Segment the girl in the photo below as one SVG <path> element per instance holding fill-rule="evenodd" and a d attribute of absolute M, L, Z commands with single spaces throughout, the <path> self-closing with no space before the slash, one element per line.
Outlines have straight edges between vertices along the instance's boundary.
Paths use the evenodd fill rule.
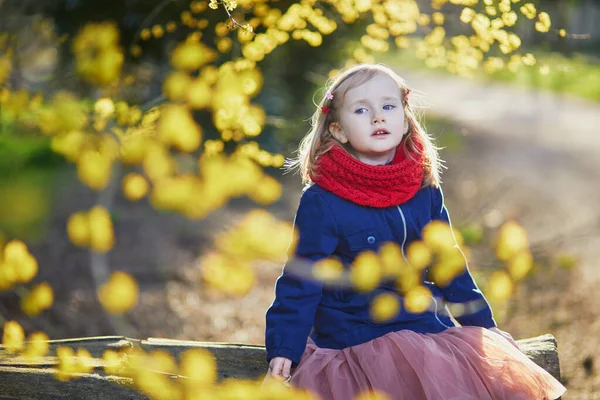
<path fill-rule="evenodd" d="M 411 313 L 404 306 L 403 292 L 389 282 L 382 281 L 376 289 L 366 293 L 352 288 L 330 286 L 310 277 L 311 265 L 320 260 L 334 258 L 349 266 L 362 251 L 377 251 L 385 242 L 396 242 L 403 252 L 412 241 L 420 239 L 423 227 L 435 219 L 450 224 L 440 185 L 440 162 L 432 140 L 418 122 L 404 81 L 386 66 L 362 64 L 343 71 L 329 86 L 312 119 L 312 128 L 300 145 L 298 158 L 292 165 L 300 170 L 304 182 L 310 184 L 301 197 L 295 220 L 298 241 L 294 253 L 276 282 L 275 299 L 266 314 L 267 379 L 274 378 L 319 395 L 322 399 L 349 400 L 366 391 L 384 392 L 394 399 L 473 399 L 556 399 L 566 390 L 559 382 L 523 354 L 509 334 L 498 329 L 487 302 L 471 276 L 461 253 L 461 272 L 447 285 L 434 284 L 424 270 L 420 284 L 429 290 L 432 305 L 423 313 Z M 371 300 L 381 293 L 395 296 L 402 307 L 395 317 L 384 322 L 374 319 L 370 312 Z M 454 316 L 460 325 L 455 325 L 443 302 L 458 303 L 472 312 Z"/>

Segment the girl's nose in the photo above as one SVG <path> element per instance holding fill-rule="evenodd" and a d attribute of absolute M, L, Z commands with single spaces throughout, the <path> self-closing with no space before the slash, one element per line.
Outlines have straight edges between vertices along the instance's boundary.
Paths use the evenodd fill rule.
<path fill-rule="evenodd" d="M 383 116 L 381 115 L 375 115 L 373 119 L 373 123 L 379 123 L 377 122 L 381 123 L 386 121 L 385 120 Z"/>

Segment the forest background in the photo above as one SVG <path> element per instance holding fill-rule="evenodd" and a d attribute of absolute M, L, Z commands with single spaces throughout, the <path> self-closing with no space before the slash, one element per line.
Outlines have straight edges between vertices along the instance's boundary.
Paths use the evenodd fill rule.
<path fill-rule="evenodd" d="M 500 327 L 519 339 L 551 332 L 557 339 L 567 399 L 600 399 L 597 359 L 600 300 L 590 295 L 598 279 L 600 213 L 593 203 L 599 196 L 599 149 L 592 136 L 600 115 L 600 34 L 598 1 L 322 1 L 166 1 L 0 0 L 0 228 L 3 250 L 0 266 L 0 323 L 4 345 L 20 351 L 28 348 L 23 340 L 121 334 L 130 336 L 264 344 L 264 313 L 273 298 L 273 287 L 292 237 L 291 224 L 302 188 L 299 176 L 282 174 L 283 159 L 292 157 L 328 78 L 338 69 L 357 62 L 384 62 L 406 79 L 417 104 L 423 105 L 425 126 L 436 139 L 447 167 L 443 179 L 448 208 L 469 256 L 472 271 L 491 301 Z M 374 311 L 387 315 L 396 305 L 383 303 Z M 426 254 L 413 251 L 413 261 Z"/>

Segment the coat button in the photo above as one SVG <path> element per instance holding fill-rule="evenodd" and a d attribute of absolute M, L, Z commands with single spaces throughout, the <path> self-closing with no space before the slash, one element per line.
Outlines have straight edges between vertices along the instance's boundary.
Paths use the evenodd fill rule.
<path fill-rule="evenodd" d="M 370 236 L 367 238 L 367 242 L 370 244 L 376 243 L 375 242 L 376 240 L 374 236 Z"/>

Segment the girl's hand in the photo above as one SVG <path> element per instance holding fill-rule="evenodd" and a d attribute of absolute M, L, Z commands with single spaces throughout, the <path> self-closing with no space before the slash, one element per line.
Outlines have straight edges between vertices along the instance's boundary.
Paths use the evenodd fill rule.
<path fill-rule="evenodd" d="M 270 360 L 269 368 L 267 373 L 267 377 L 270 377 L 280 381 L 288 382 L 291 377 L 290 373 L 291 369 L 292 361 L 286 358 L 282 357 L 276 357 Z"/>
<path fill-rule="evenodd" d="M 501 330 L 496 327 L 492 327 L 487 329 L 494 332 L 504 337 L 505 338 L 518 349 L 520 350 L 518 345 L 510 333 L 506 332 Z"/>

